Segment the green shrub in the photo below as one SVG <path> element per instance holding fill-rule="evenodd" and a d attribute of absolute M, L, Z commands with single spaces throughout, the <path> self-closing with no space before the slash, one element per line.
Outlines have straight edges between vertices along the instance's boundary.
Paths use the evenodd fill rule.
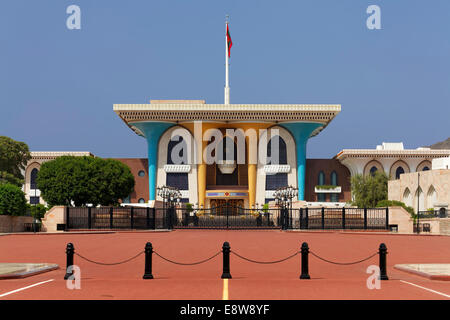
<path fill-rule="evenodd" d="M 10 215 L 17 216 L 24 215 L 26 212 L 27 205 L 24 192 L 18 187 L 14 185 L 6 183 L 8 184 L 0 184 L 0 215 Z"/>
<path fill-rule="evenodd" d="M 44 206 L 45 205 L 39 204 L 35 205 L 27 204 L 27 207 L 31 214 L 31 216 L 39 220 L 39 221 L 43 218 L 45 214 L 45 213 L 50 209 Z"/>
<path fill-rule="evenodd" d="M 377 203 L 383 200 L 386 200 L 388 195 L 388 179 L 387 175 L 383 172 L 377 172 L 373 175 L 364 176 L 360 174 L 351 177 L 351 181 L 352 195 L 354 199 L 353 204 L 360 208 L 371 208 L 375 207 Z"/>
<path fill-rule="evenodd" d="M 376 207 L 391 207 L 398 206 L 403 207 L 414 219 L 415 215 L 414 210 L 412 207 L 406 206 L 403 202 L 394 200 L 382 200 L 377 203 Z"/>

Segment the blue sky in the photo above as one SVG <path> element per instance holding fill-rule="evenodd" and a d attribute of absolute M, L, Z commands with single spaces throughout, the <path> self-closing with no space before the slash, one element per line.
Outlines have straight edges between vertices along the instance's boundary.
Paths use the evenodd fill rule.
<path fill-rule="evenodd" d="M 444 140 L 450 136 L 450 1 L 362 0 L 273 1 L 257 0 L 222 1 L 200 0 L 132 0 L 42 0 L 38 1 L 2 0 L 0 4 L 0 134 L 28 143 L 32 151 L 85 150 L 104 157 L 146 157 L 146 141 L 131 131 L 112 110 L 113 103 L 146 103 L 151 99 L 206 99 L 207 103 L 223 103 L 224 69 L 224 19 L 226 14 L 231 15 L 230 32 L 233 40 L 230 75 L 232 103 L 293 103 L 342 104 L 342 111 L 323 132 L 308 142 L 308 158 L 330 158 L 343 148 L 374 148 L 378 143 L 403 141 L 406 147 L 414 148 Z M 66 26 L 66 9 L 71 3 L 81 7 L 81 30 L 68 30 Z M 368 30 L 366 26 L 366 7 L 374 4 L 381 7 L 381 30 Z"/>

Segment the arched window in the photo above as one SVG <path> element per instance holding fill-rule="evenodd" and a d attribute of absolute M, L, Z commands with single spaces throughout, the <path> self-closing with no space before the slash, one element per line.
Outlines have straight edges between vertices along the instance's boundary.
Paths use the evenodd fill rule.
<path fill-rule="evenodd" d="M 402 168 L 404 167 L 399 166 L 396 170 L 395 175 L 395 179 L 399 179 L 401 174 L 405 173 L 404 169 Z"/>
<path fill-rule="evenodd" d="M 427 203 L 426 205 L 427 209 L 432 208 L 434 208 L 434 206 L 437 200 L 437 194 L 433 186 L 430 186 L 430 187 L 427 194 Z"/>
<path fill-rule="evenodd" d="M 187 154 L 185 154 L 184 150 L 187 150 L 187 145 L 183 138 L 180 136 L 175 136 L 169 141 L 167 151 L 167 164 L 187 164 Z"/>
<path fill-rule="evenodd" d="M 142 198 L 141 197 L 138 201 L 138 203 L 145 203 L 145 200 Z"/>
<path fill-rule="evenodd" d="M 325 175 L 323 171 L 320 171 L 318 177 L 318 185 L 325 185 Z"/>
<path fill-rule="evenodd" d="M 38 169 L 34 168 L 35 169 L 32 169 L 30 176 L 30 189 L 39 189 L 37 188 L 37 184 L 36 182 L 38 173 Z"/>
<path fill-rule="evenodd" d="M 270 164 L 287 164 L 287 148 L 284 139 L 279 136 L 273 136 L 269 141 L 267 147 L 267 157 L 271 157 L 269 165 Z M 276 154 L 275 154 L 272 160 L 272 153 L 271 155 L 272 149 L 272 142 L 273 140 L 275 144 L 276 138 L 278 141 L 278 158 Z"/>
<path fill-rule="evenodd" d="M 425 166 L 422 171 L 426 171 L 430 170 L 428 166 Z"/>
<path fill-rule="evenodd" d="M 408 206 L 412 207 L 413 203 L 412 205 L 412 195 L 409 189 L 407 188 L 406 188 L 403 194 L 403 202 Z"/>
<path fill-rule="evenodd" d="M 138 176 L 141 177 L 145 177 L 145 171 L 144 170 L 140 170 L 138 173 Z"/>
<path fill-rule="evenodd" d="M 286 144 L 284 140 L 279 136 L 273 136 L 269 141 L 267 145 L 267 157 L 270 157 L 270 161 L 268 161 L 268 164 L 276 165 L 277 164 L 287 164 L 287 153 Z M 266 174 L 266 190 L 275 190 L 281 187 L 284 187 L 288 185 L 288 173 L 278 173 L 274 174 Z M 278 141 L 278 155 L 276 154 L 272 155 L 272 142 L 277 143 L 274 141 Z"/>
<path fill-rule="evenodd" d="M 320 171 L 318 175 L 318 185 L 325 185 L 325 175 L 323 171 Z M 319 193 L 318 192 L 317 197 L 318 202 L 325 202 L 326 200 L 326 194 L 324 193 Z"/>
<path fill-rule="evenodd" d="M 377 167 L 373 166 L 372 168 L 371 166 L 370 173 L 373 177 L 378 170 Z"/>
<path fill-rule="evenodd" d="M 187 148 L 187 144 L 181 136 L 175 136 L 169 141 L 167 151 L 167 164 L 187 164 L 187 155 L 185 151 Z M 166 185 L 177 188 L 180 190 L 189 190 L 188 177 L 188 173 L 168 172 L 166 175 Z"/>
<path fill-rule="evenodd" d="M 331 174 L 331 185 L 337 186 L 338 184 L 337 174 L 334 170 Z"/>
<path fill-rule="evenodd" d="M 331 185 L 337 186 L 338 184 L 338 177 L 336 172 L 334 170 L 331 174 L 330 178 L 331 182 Z M 330 201 L 333 202 L 338 202 L 339 200 L 339 194 L 337 193 L 331 193 L 330 196 Z"/>

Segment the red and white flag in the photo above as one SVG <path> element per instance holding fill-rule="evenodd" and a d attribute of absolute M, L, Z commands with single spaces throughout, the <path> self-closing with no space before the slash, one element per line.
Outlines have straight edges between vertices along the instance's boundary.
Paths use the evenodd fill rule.
<path fill-rule="evenodd" d="M 230 57 L 230 50 L 232 46 L 232 41 L 230 35 L 229 29 L 228 27 L 228 23 L 227 25 L 227 33 L 226 35 L 227 39 L 228 53 L 228 57 Z"/>

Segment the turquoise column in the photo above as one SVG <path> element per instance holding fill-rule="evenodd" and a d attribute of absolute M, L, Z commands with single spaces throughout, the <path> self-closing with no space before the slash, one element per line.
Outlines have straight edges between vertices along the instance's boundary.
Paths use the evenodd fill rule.
<path fill-rule="evenodd" d="M 139 129 L 144 135 L 147 141 L 148 151 L 148 165 L 149 187 L 149 200 L 156 200 L 156 182 L 157 172 L 158 150 L 158 146 L 159 140 L 162 134 L 169 128 L 175 124 L 164 122 L 138 122 L 134 123 L 129 123 Z"/>
<path fill-rule="evenodd" d="M 298 193 L 298 200 L 304 200 L 305 190 L 305 182 L 306 160 L 306 146 L 309 138 L 314 130 L 324 125 L 319 123 L 314 123 L 294 122 L 292 123 L 281 123 L 280 125 L 288 130 L 293 136 L 296 144 L 297 166 L 297 180 L 299 192 Z"/>

